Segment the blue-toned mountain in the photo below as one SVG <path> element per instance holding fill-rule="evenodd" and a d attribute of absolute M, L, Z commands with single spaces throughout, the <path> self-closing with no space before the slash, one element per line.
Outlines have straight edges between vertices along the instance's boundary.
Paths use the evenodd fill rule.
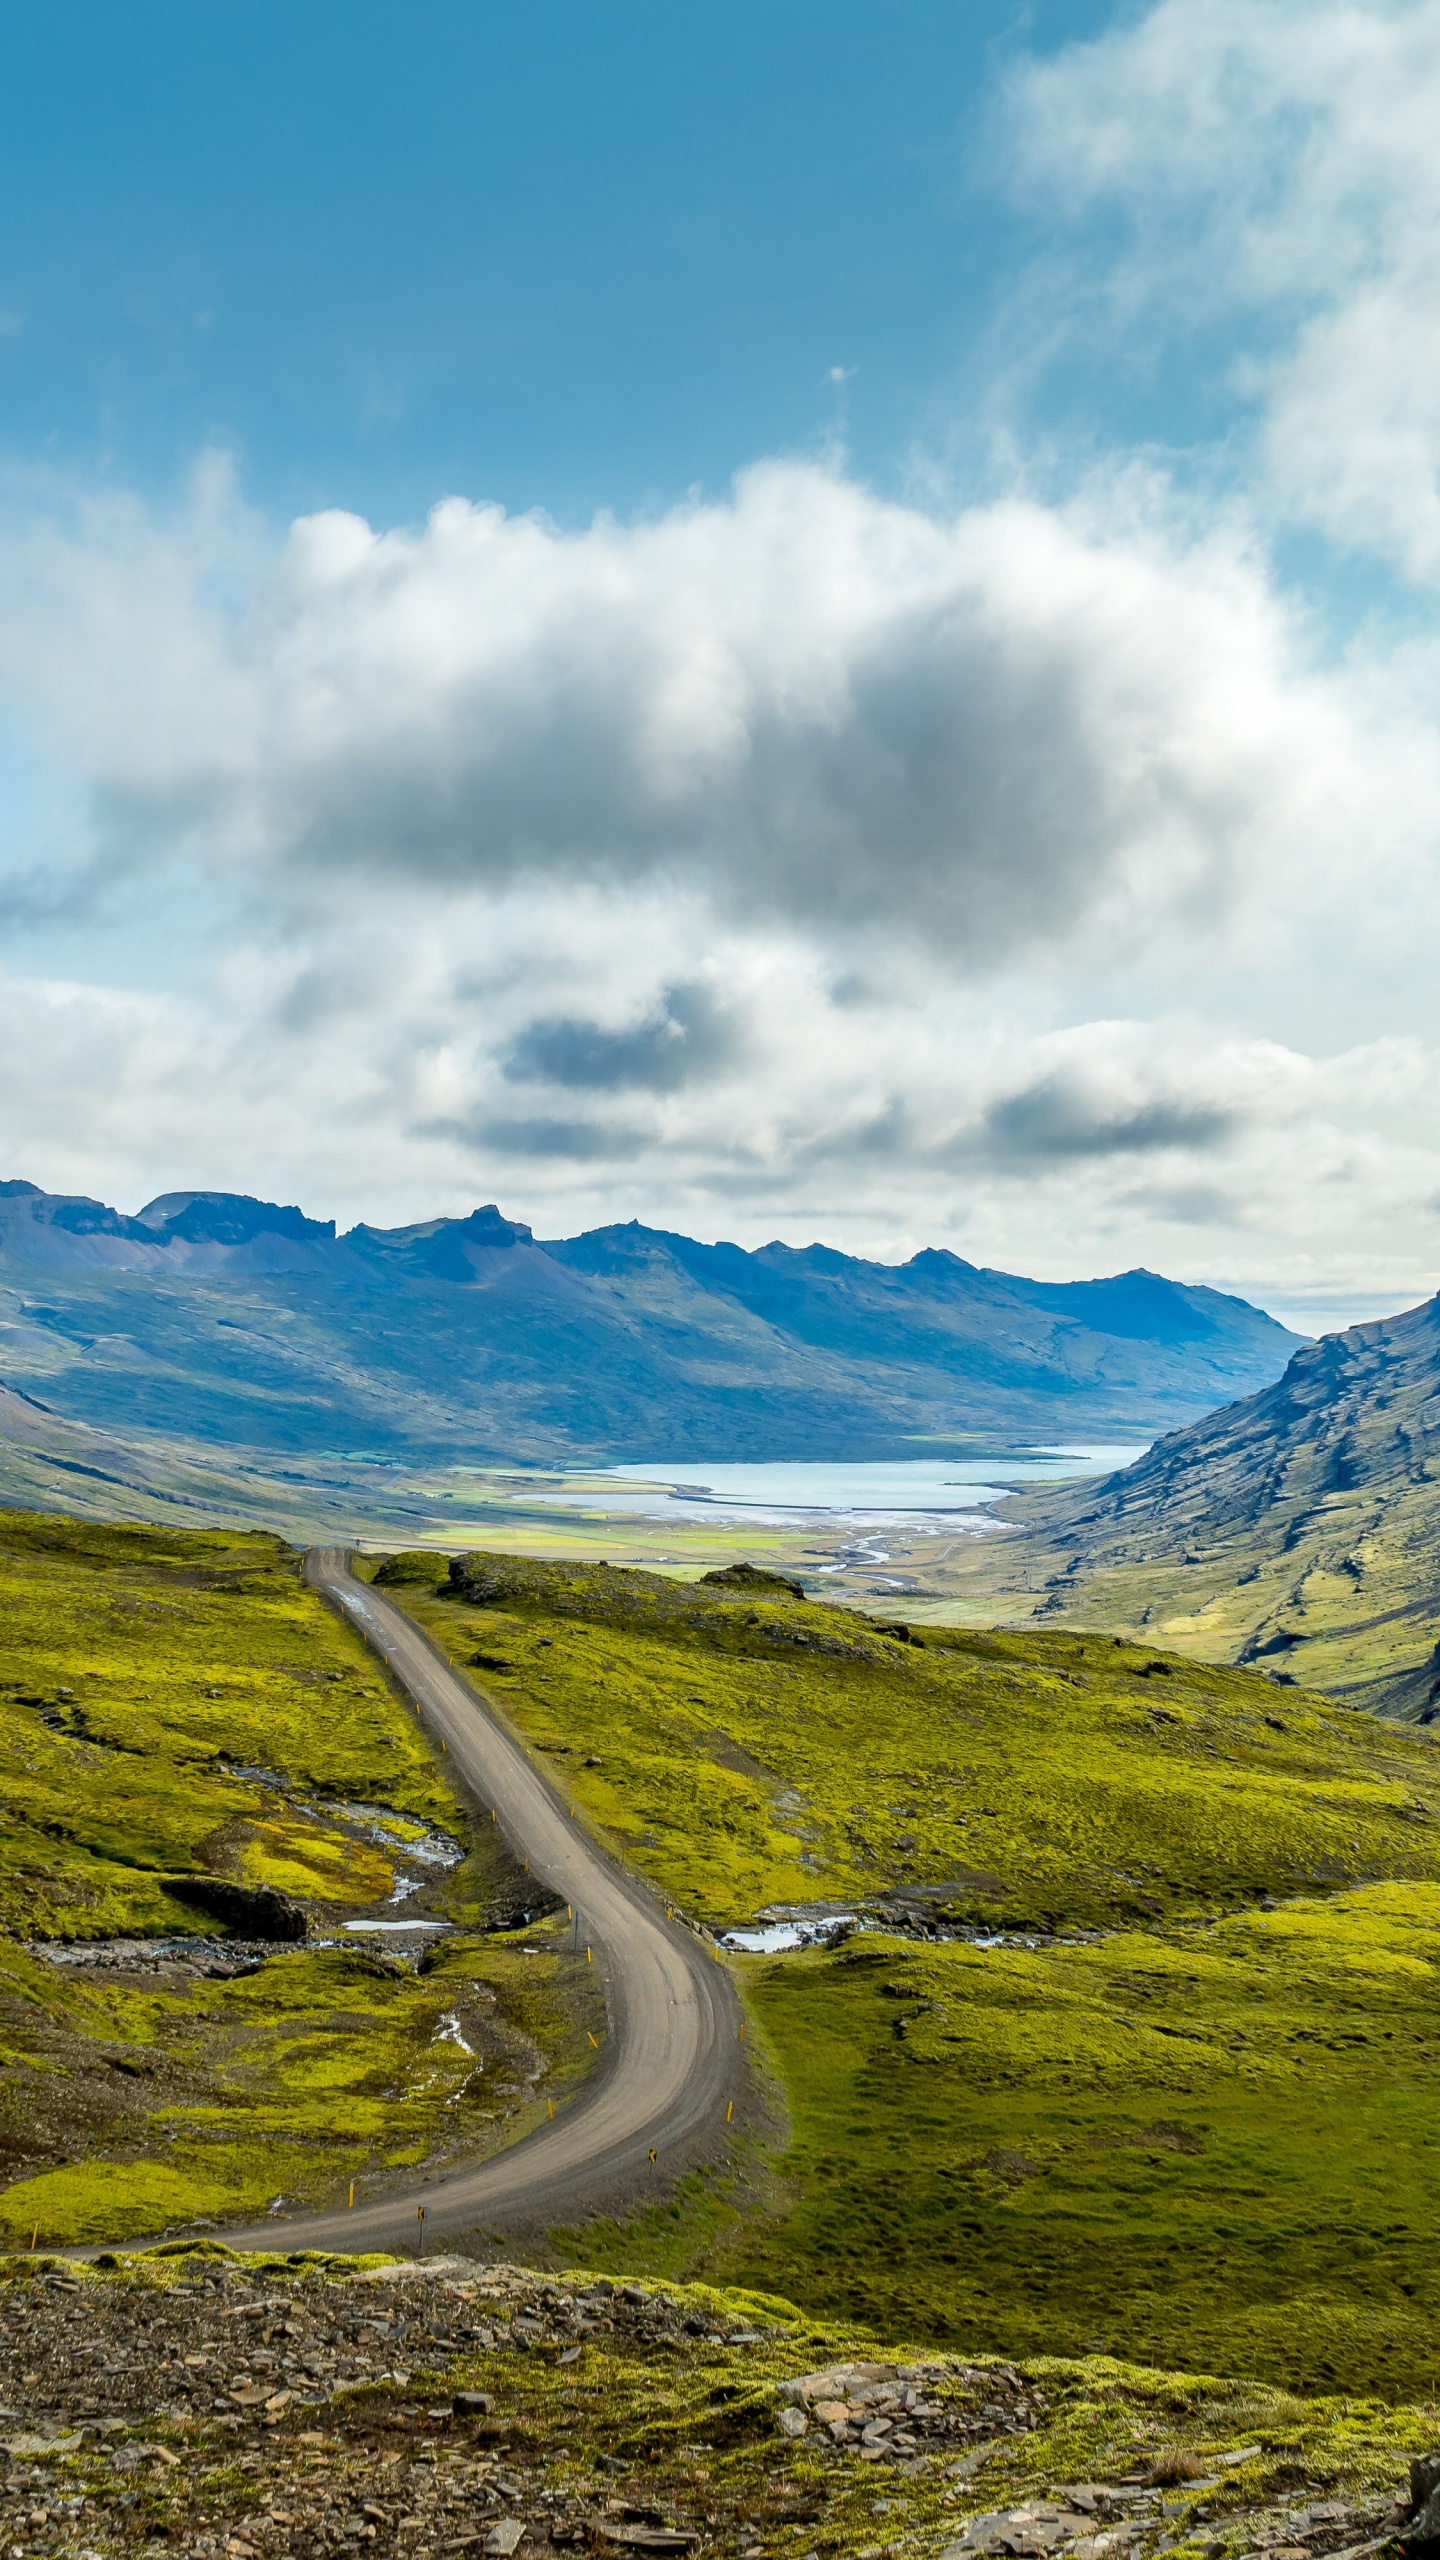
<path fill-rule="evenodd" d="M 292 1208 L 208 1190 L 167 1194 L 131 1217 L 95 1201 L 0 1183 L 0 1379 L 70 1418 L 104 1428 L 137 1427 L 276 1452 L 341 1451 L 439 1460 L 881 1456 L 952 1444 L 1153 1436 L 1273 1381 L 1298 1339 L 1246 1301 L 1142 1272 L 1071 1284 L 1030 1282 L 927 1249 L 900 1266 L 868 1262 L 822 1247 L 708 1245 L 632 1223 L 547 1242 L 491 1206 L 406 1227 L 337 1229 Z"/>

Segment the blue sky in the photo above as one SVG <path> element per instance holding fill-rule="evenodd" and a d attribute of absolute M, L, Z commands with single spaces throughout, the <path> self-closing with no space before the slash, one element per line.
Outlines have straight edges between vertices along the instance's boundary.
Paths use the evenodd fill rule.
<path fill-rule="evenodd" d="M 202 1184 L 266 1192 L 345 1219 L 417 1217 L 492 1197 L 548 1234 L 634 1215 L 712 1237 L 825 1239 L 889 1258 L 938 1242 L 977 1260 L 1062 1278 L 1141 1263 L 1245 1292 L 1312 1328 L 1417 1299 L 1440 1261 L 1433 954 L 1440 923 L 1440 334 L 1434 319 L 1440 0 L 1153 0 L 1152 6 L 726 5 L 63 5 L 11 28 L 0 111 L 0 1144 L 6 1172 L 120 1201 Z"/>
<path fill-rule="evenodd" d="M 654 504 L 728 477 L 759 454 L 810 447 L 837 425 L 832 367 L 847 370 L 846 427 L 858 468 L 892 481 L 913 442 L 945 435 L 996 318 L 997 286 L 1020 255 L 1022 224 L 974 168 L 996 70 L 1021 44 L 1082 34 L 1101 14 L 1075 5 L 1021 13 L 994 0 L 812 0 L 517 6 L 184 0 L 115 11 L 63 1 L 10 29 L 0 121 L 4 416 L 17 446 L 143 487 L 166 487 L 215 438 L 242 456 L 249 496 L 284 515 L 337 503 L 386 522 L 422 513 L 448 489 L 573 518 Z"/>

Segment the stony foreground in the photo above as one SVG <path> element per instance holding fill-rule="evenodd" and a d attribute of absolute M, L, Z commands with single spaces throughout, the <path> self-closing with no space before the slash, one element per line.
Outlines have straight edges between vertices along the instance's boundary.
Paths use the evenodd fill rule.
<path fill-rule="evenodd" d="M 0 2553 L 228 2555 L 359 2553 L 523 2555 L 563 2551 L 733 2555 L 733 2560 L 881 2560 L 885 2554 L 1143 2559 L 1170 2552 L 1296 2560 L 1382 2550 L 1408 2514 L 1409 2459 L 1437 2438 L 1433 2411 L 1302 2400 L 1244 2385 L 1125 2368 L 1106 2359 L 1014 2365 L 892 2352 L 765 2296 L 551 2275 L 461 2261 L 249 2260 L 177 2249 L 91 2267 L 33 2258 L 0 2262 Z"/>

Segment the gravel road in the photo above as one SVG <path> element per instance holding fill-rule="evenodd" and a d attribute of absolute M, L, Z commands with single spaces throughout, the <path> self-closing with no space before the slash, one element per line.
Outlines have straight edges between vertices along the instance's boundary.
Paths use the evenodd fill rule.
<path fill-rule="evenodd" d="M 602 1972 L 609 2028 L 597 2069 L 553 2120 L 471 2170 L 446 2175 L 401 2196 L 306 2218 L 267 2217 L 263 2225 L 223 2235 L 236 2247 L 325 2247 L 361 2251 L 416 2247 L 418 2205 L 425 2206 L 424 2243 L 457 2245 L 634 2203 L 657 2173 L 664 2179 L 714 2146 L 730 2099 L 740 2097 L 739 2005 L 723 1964 L 599 1849 L 516 1740 L 412 1620 L 349 1572 L 346 1550 L 315 1547 L 306 1555 L 306 1579 L 346 1614 L 413 1701 L 430 1733 L 446 1742 L 451 1768 L 481 1807 L 494 1808 L 510 1847 L 553 1892 L 575 1907 Z"/>

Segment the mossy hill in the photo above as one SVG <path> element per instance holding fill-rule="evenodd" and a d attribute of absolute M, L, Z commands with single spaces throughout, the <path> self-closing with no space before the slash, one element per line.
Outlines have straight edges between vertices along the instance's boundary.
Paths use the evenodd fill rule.
<path fill-rule="evenodd" d="M 1428 1741 L 1303 1693 L 1279 1697 L 1257 1677 L 1098 1637 L 902 1628 L 747 1583 L 683 1582 L 656 1574 L 510 1558 L 413 1556 L 380 1567 L 375 1578 L 415 1611 L 508 1713 L 604 1836 L 703 1919 L 724 1929 L 784 1903 L 915 1911 L 1011 1930 L 1111 1927 L 1126 1921 L 1205 1918 L 1268 1897 L 1399 1877 L 1440 1884 L 1440 1752 Z"/>
<path fill-rule="evenodd" d="M 780 1906 L 867 1913 L 892 1925 L 828 1950 L 734 1959 L 750 2009 L 752 2045 L 784 2086 L 792 2132 L 769 2197 L 700 2181 L 636 2224 L 572 2235 L 579 2257 L 775 2283 L 812 2310 L 843 2310 L 889 2331 L 1012 2353 L 1087 2349 L 1259 2374 L 1295 2387 L 1414 2392 L 1430 2385 L 1440 2298 L 1429 2130 L 1440 2102 L 1440 1756 L 1431 1740 L 1316 1696 L 1099 1636 L 902 1630 L 771 1592 L 477 1555 L 446 1562 L 416 1553 L 382 1567 L 383 1578 L 513 1721 L 603 1837 L 713 1928 Z"/>
<path fill-rule="evenodd" d="M 352 2177 L 362 2196 L 428 2158 L 475 2156 L 531 2120 L 587 2050 L 577 1969 L 543 1934 L 522 1933 L 550 1952 L 526 1961 L 515 1937 L 489 1930 L 510 1889 L 486 1825 L 475 1836 L 422 1736 L 357 1641 L 299 1580 L 298 1558 L 271 1537 L 126 1528 L 0 1513 L 0 2236 L 48 2241 L 109 2238 L 261 2209 L 282 2196 L 341 2202 Z M 384 1912 L 409 1848 L 441 1832 L 467 1853 L 405 1905 L 458 1923 L 424 1973 L 375 1953 L 342 1924 Z"/>
<path fill-rule="evenodd" d="M 0 2392 L 24 2413 L 0 2471 L 0 2526 L 8 2549 L 209 2554 L 420 2553 L 587 2550 L 834 2560 L 930 2560 L 943 2549 L 1096 2560 L 1106 2551 L 1224 2560 L 1281 2546 L 1296 2560 L 1382 2546 L 1408 2504 L 1410 2461 L 1436 2442 L 1434 2402 L 1390 2407 L 1352 2394 L 1305 2401 L 1249 2382 L 1094 2358 L 1002 2360 L 942 2352 L 807 2314 L 773 2293 L 469 2265 L 176 2250 L 91 2270 L 14 2260 L 0 2266 Z"/>
<path fill-rule="evenodd" d="M 976 1544 L 966 1558 L 971 1606 L 987 1617 L 1115 1630 L 1199 1657 L 1255 1664 L 1283 1687 L 1300 1683 L 1396 1718 L 1428 1721 L 1440 1700 L 1440 1299 L 1398 1316 L 1329 1337 L 1297 1353 L 1277 1385 L 1159 1440 L 1138 1464 L 1099 1483 L 1012 1500 L 1005 1512 L 1024 1534 Z"/>

